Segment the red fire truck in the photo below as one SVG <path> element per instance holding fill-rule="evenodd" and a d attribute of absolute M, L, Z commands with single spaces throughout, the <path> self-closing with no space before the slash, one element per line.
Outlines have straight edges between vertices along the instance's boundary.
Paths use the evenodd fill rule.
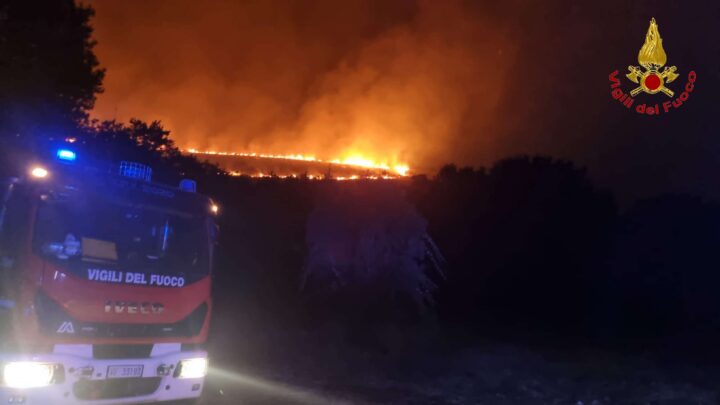
<path fill-rule="evenodd" d="M 84 164 L 81 155 L 70 149 L 57 149 L 50 160 L 27 160 L 24 173 L 0 183 L 0 404 L 96 404 L 135 403 L 197 398 L 201 394 L 207 369 L 207 355 L 204 345 L 208 332 L 211 309 L 211 287 L 210 274 L 217 231 L 215 220 L 217 207 L 209 198 L 196 193 L 194 181 L 184 179 L 177 188 L 151 183 L 151 168 L 132 162 L 121 162 L 112 170 Z"/>

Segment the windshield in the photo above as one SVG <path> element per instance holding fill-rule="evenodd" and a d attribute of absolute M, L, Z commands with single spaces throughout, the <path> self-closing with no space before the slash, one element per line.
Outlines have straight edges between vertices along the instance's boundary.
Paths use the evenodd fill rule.
<path fill-rule="evenodd" d="M 34 241 L 35 252 L 68 269 L 83 274 L 93 274 L 91 269 L 104 270 L 118 270 L 170 275 L 203 275 L 209 273 L 209 238 L 206 218 L 147 206 L 120 204 L 85 198 L 59 199 L 44 195 L 37 213 Z"/>

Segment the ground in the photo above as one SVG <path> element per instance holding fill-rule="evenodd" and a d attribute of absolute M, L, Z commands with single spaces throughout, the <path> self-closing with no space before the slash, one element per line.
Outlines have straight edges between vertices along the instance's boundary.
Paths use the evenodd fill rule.
<path fill-rule="evenodd" d="M 201 404 L 399 404 L 553 404 L 592 405 L 619 404 L 717 404 L 720 400 L 717 382 L 720 375 L 720 368 L 657 362 L 644 355 L 630 356 L 595 350 L 532 349 L 489 342 L 466 345 L 460 348 L 426 342 L 416 345 L 390 340 L 386 348 L 361 347 L 345 342 L 341 332 L 331 329 L 301 330 L 289 331 L 279 324 L 241 329 L 242 321 L 237 319 L 233 326 L 227 326 L 224 334 L 216 334 L 210 345 L 212 368 Z"/>

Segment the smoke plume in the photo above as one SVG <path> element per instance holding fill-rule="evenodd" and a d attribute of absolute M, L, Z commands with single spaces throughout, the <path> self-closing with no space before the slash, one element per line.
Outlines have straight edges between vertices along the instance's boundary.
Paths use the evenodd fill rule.
<path fill-rule="evenodd" d="M 445 163 L 479 166 L 515 154 L 544 154 L 570 159 L 587 167 L 600 183 L 640 195 L 665 190 L 679 191 L 720 190 L 711 174 L 720 171 L 720 141 L 708 124 L 716 116 L 720 46 L 715 40 L 720 6 L 716 1 L 681 2 L 654 0 L 595 2 L 506 0 L 501 2 L 476 0 L 164 0 L 140 1 L 90 0 L 97 11 L 94 24 L 98 58 L 108 73 L 93 116 L 100 118 L 162 120 L 180 147 L 274 154 L 304 154 L 323 159 L 367 158 L 390 165 L 407 162 L 415 172 L 432 172 Z M 652 16 L 661 27 L 667 59 L 683 75 L 694 69 L 698 76 L 697 89 L 683 111 L 649 119 L 619 106 L 610 96 L 607 74 L 635 63 Z M 657 102 L 649 96 L 640 102 Z"/>
<path fill-rule="evenodd" d="M 301 153 L 327 159 L 359 156 L 393 164 L 399 161 L 430 168 L 454 159 L 453 150 L 463 143 L 458 129 L 467 118 L 480 122 L 492 120 L 514 52 L 497 24 L 457 1 L 388 2 L 358 0 L 338 2 L 259 1 L 255 2 L 195 1 L 123 2 L 95 1 L 97 52 L 107 69 L 106 94 L 99 97 L 95 117 L 161 119 L 181 146 L 188 148 L 275 153 Z"/>

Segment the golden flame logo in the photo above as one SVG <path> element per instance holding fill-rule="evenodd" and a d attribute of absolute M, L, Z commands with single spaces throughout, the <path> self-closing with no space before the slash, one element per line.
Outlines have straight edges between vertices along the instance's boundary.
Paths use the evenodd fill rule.
<path fill-rule="evenodd" d="M 667 56 L 663 47 L 656 20 L 652 17 L 645 39 L 645 41 L 638 54 L 638 62 L 644 70 L 637 66 L 628 66 L 629 73 L 625 76 L 635 83 L 639 84 L 638 88 L 632 89 L 630 93 L 633 97 L 643 91 L 649 94 L 654 94 L 661 92 L 672 98 L 675 93 L 664 85 L 673 81 L 678 77 L 676 66 L 666 67 L 661 72 L 660 69 L 667 63 Z"/>

